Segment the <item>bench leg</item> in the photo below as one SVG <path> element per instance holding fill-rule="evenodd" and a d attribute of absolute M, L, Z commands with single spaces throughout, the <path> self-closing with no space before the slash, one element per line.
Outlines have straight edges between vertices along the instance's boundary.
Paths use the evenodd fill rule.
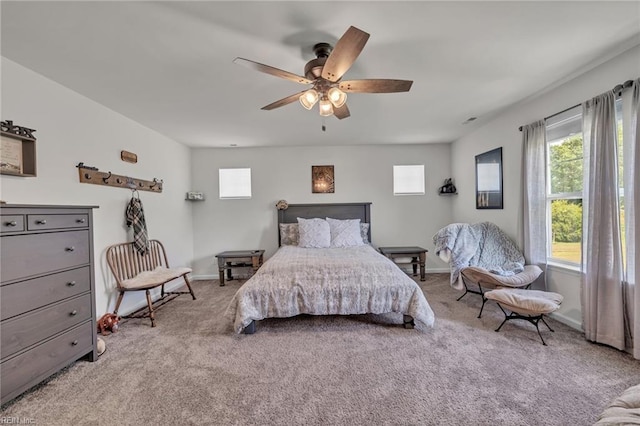
<path fill-rule="evenodd" d="M 155 319 L 152 302 L 151 295 L 149 290 L 146 290 L 146 296 L 148 304 L 149 310 L 149 315 L 151 322 L 152 327 L 155 327 Z"/>
<path fill-rule="evenodd" d="M 114 311 L 114 314 L 118 315 L 117 314 L 118 311 L 124 295 L 124 291 L 120 291 L 117 299 Z"/>
<path fill-rule="evenodd" d="M 189 280 L 185 274 L 183 277 L 191 295 L 193 300 L 196 300 L 196 297 L 193 291 Z"/>

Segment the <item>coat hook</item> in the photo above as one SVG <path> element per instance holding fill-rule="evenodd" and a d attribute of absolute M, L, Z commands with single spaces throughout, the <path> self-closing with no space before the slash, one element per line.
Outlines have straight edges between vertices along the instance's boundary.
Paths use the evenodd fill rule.
<path fill-rule="evenodd" d="M 90 180 L 91 180 L 92 176 L 88 173 L 86 173 L 84 174 L 85 178 L 85 179 Z"/>
<path fill-rule="evenodd" d="M 163 182 L 163 180 L 158 180 L 157 178 L 153 178 L 153 184 L 149 186 L 149 189 L 153 189 L 155 187 L 159 185 L 157 184 L 162 184 Z"/>
<path fill-rule="evenodd" d="M 102 179 L 105 184 L 108 184 L 108 180 L 112 175 L 111 171 L 109 171 L 107 176 L 103 178 Z"/>

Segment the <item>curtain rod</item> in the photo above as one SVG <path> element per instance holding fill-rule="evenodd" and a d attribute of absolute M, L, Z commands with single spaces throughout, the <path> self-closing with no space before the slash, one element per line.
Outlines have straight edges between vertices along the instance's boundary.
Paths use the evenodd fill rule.
<path fill-rule="evenodd" d="M 633 84 L 633 80 L 628 80 L 623 83 L 616 85 L 612 90 L 615 94 L 620 95 L 623 90 L 628 88 L 632 86 Z M 547 120 L 553 117 L 563 113 L 572 109 L 582 104 L 580 103 L 546 117 L 542 120 Z M 523 131 L 523 126 L 519 126 L 519 131 Z"/>

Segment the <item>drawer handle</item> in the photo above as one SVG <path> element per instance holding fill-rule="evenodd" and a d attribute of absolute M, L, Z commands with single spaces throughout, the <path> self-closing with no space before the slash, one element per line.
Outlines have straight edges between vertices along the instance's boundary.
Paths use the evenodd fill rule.
<path fill-rule="evenodd" d="M 74 311 L 70 312 L 70 316 L 74 316 L 77 315 L 78 311 L 76 310 L 72 310 Z"/>
<path fill-rule="evenodd" d="M 83 218 L 79 219 L 77 219 L 76 222 L 79 223 L 85 223 L 85 219 Z"/>
<path fill-rule="evenodd" d="M 44 219 L 40 219 L 42 220 L 36 220 L 36 222 L 35 223 L 39 225 L 44 225 L 48 222 Z"/>
<path fill-rule="evenodd" d="M 71 287 L 72 287 L 76 285 L 76 281 L 71 281 L 66 284 Z"/>
<path fill-rule="evenodd" d="M 79 340 L 75 340 L 72 342 L 71 343 L 72 346 L 77 346 L 79 342 L 77 341 Z"/>
<path fill-rule="evenodd" d="M 10 227 L 14 227 L 17 226 L 17 222 L 15 221 L 11 221 L 9 222 L 5 222 L 5 225 Z"/>
<path fill-rule="evenodd" d="M 75 251 L 75 247 L 73 246 L 69 247 L 65 248 L 65 249 L 67 252 L 71 252 Z"/>

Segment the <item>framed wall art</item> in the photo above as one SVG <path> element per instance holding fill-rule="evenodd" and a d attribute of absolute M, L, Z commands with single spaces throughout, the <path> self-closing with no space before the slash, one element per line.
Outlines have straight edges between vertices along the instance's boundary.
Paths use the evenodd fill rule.
<path fill-rule="evenodd" d="M 476 178 L 476 209 L 503 209 L 503 182 L 502 159 L 502 147 L 475 156 Z"/>
<path fill-rule="evenodd" d="M 334 193 L 335 189 L 334 174 L 334 165 L 323 165 L 321 166 L 312 166 L 312 193 Z"/>

